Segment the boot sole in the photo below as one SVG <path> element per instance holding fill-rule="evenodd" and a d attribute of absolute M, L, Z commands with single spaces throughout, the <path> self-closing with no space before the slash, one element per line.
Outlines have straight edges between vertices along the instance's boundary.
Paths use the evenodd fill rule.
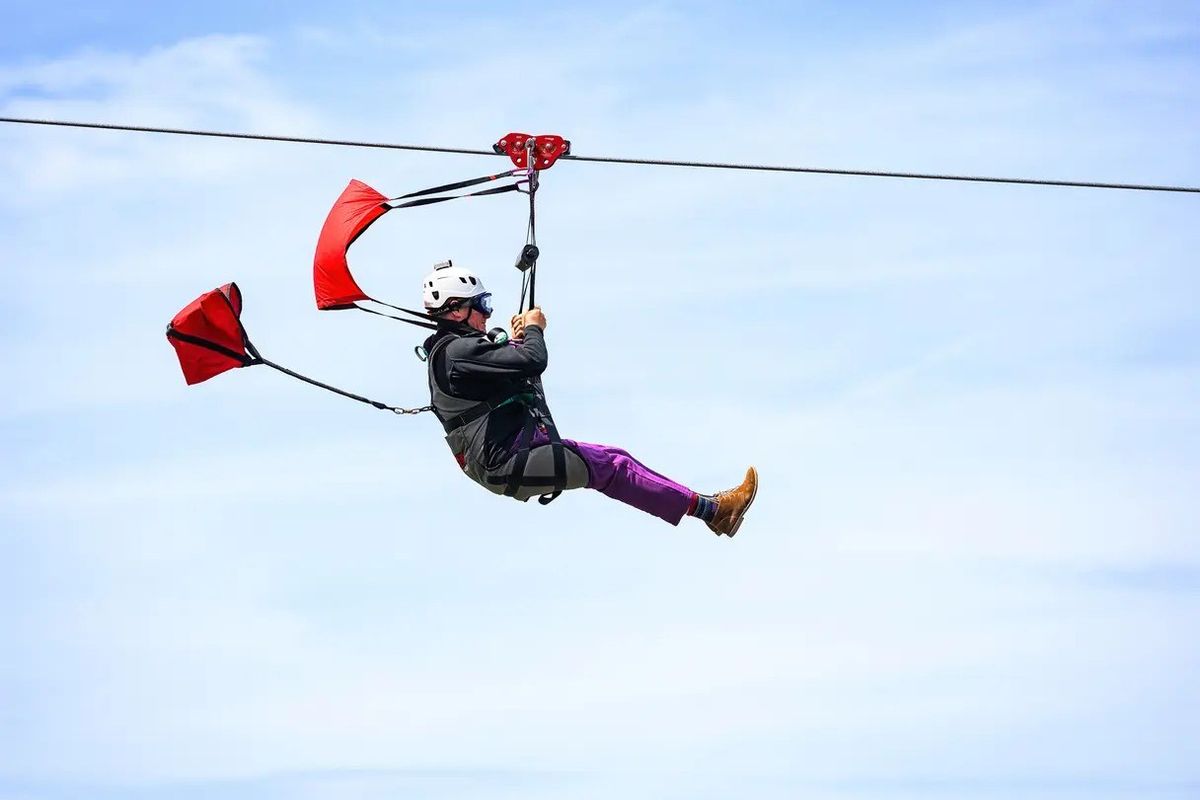
<path fill-rule="evenodd" d="M 755 484 L 749 500 L 739 516 L 732 529 L 727 535 L 730 539 L 737 533 L 743 523 L 744 519 L 755 499 L 757 494 L 758 486 L 757 472 L 755 469 Z"/>

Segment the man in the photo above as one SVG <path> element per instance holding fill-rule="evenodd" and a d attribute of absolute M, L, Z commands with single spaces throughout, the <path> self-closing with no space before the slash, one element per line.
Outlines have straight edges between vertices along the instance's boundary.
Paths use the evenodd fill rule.
<path fill-rule="evenodd" d="M 548 365 L 544 334 L 547 319 L 538 307 L 512 319 L 514 342 L 500 329 L 485 333 L 492 311 L 491 298 L 477 275 L 444 261 L 424 280 L 424 309 L 438 320 L 439 328 L 425 343 L 432 407 L 446 430 L 448 444 L 465 473 L 490 491 L 523 500 L 539 495 L 546 504 L 563 490 L 590 488 L 676 525 L 685 515 L 702 519 L 715 534 L 735 535 L 757 492 L 757 472 L 750 466 L 741 486 L 711 496 L 699 494 L 646 467 L 620 448 L 560 439 L 545 401 L 540 377 Z"/>

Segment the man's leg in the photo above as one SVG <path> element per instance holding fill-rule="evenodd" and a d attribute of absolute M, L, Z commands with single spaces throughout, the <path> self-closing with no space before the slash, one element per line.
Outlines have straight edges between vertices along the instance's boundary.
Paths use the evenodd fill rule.
<path fill-rule="evenodd" d="M 701 517 L 713 532 L 734 535 L 746 510 L 753 501 L 757 486 L 757 475 L 751 467 L 742 486 L 713 496 L 701 495 L 647 467 L 621 448 L 563 439 L 566 462 L 566 489 L 590 488 L 677 526 L 685 514 Z M 553 476 L 552 449 L 544 432 L 539 431 L 534 437 L 525 472 L 526 476 Z M 516 494 L 517 499 L 526 499 L 551 492 L 554 487 L 525 485 Z"/>
<path fill-rule="evenodd" d="M 587 465 L 589 473 L 588 487 L 659 518 L 676 526 L 689 510 L 695 496 L 692 490 L 654 471 L 637 460 L 626 451 L 616 447 L 563 440 L 564 445 L 578 454 Z"/>

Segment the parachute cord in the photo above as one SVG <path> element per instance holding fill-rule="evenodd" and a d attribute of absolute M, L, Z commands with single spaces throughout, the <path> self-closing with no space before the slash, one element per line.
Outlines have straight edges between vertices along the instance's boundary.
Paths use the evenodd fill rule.
<path fill-rule="evenodd" d="M 418 408 L 404 408 L 391 406 L 338 388 L 303 375 L 256 355 L 256 363 L 263 364 L 291 377 L 347 398 L 370 405 L 380 410 L 387 410 L 399 415 L 414 415 L 433 410 L 432 405 Z"/>

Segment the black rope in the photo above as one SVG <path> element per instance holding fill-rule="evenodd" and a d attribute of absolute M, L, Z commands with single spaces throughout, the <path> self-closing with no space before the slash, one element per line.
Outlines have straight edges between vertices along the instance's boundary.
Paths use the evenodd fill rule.
<path fill-rule="evenodd" d="M 404 408 L 391 406 L 335 387 L 308 377 L 265 359 L 260 356 L 256 356 L 256 363 L 260 363 L 289 376 L 347 398 L 370 405 L 378 409 L 391 411 L 396 414 L 413 415 L 433 410 L 432 405 L 418 408 Z"/>
<path fill-rule="evenodd" d="M 535 200 L 538 183 L 537 173 L 535 172 L 530 182 L 529 191 L 529 216 L 526 245 L 536 247 L 536 227 Z M 529 309 L 535 308 L 536 304 L 535 298 L 537 263 L 536 258 L 529 268 L 528 273 Z"/>
<path fill-rule="evenodd" d="M 864 177 L 871 177 L 1097 189 L 1127 190 L 1200 194 L 1200 187 L 1176 185 L 1001 177 L 952 174 L 751 164 L 746 163 L 567 155 L 562 155 L 562 160 L 642 166 L 662 166 Z M 200 130 L 10 117 L 0 117 L 0 122 L 19 124 L 165 134 L 262 141 L 473 155 L 498 156 L 491 150 L 487 150 L 289 136 L 240 133 Z"/>
<path fill-rule="evenodd" d="M 431 330 L 437 330 L 438 326 L 434 323 L 415 320 L 388 314 L 371 309 L 356 303 L 352 305 L 355 309 L 363 311 L 367 313 L 402 322 Z M 381 301 L 374 301 L 391 308 L 395 307 Z"/>
<path fill-rule="evenodd" d="M 526 310 L 525 303 L 529 285 L 529 271 L 523 271 L 522 276 L 519 307 L 517 316 L 523 315 Z"/>

